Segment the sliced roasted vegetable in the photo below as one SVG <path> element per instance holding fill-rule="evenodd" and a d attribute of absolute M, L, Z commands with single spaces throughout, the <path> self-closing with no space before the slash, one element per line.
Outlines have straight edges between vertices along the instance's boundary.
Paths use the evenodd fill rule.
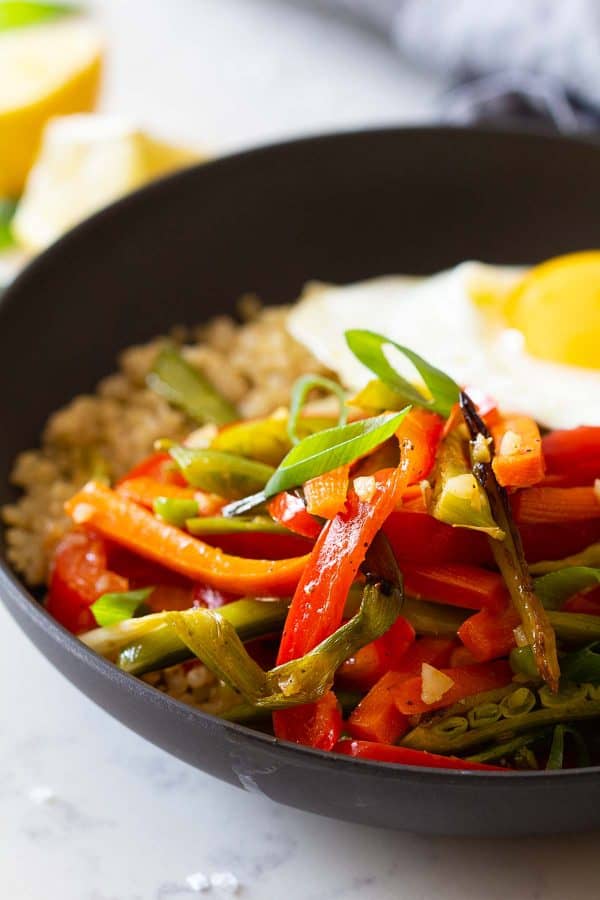
<path fill-rule="evenodd" d="M 600 713 L 600 701 L 597 697 L 597 688 L 587 686 L 562 687 L 558 694 L 554 694 L 546 687 L 534 692 L 535 708 L 508 717 L 503 713 L 502 717 L 494 723 L 481 727 L 471 727 L 467 715 L 458 715 L 454 707 L 445 714 L 432 717 L 430 721 L 421 724 L 403 737 L 400 743 L 404 746 L 440 753 L 462 753 L 472 747 L 495 743 L 502 743 L 515 736 L 559 723 L 596 718 Z M 455 719 L 463 719 L 463 728 L 446 727 L 450 714 Z M 522 687 L 515 687 L 514 692 L 521 691 Z"/>
<path fill-rule="evenodd" d="M 589 485 L 600 476 L 600 426 L 584 426 L 573 429 L 554 431 L 543 437 L 542 443 L 548 478 L 555 484 L 572 485 Z"/>
<path fill-rule="evenodd" d="M 274 467 L 278 466 L 292 446 L 288 433 L 289 416 L 277 414 L 266 418 L 235 422 L 220 429 L 211 443 L 211 448 L 262 462 Z M 301 439 L 308 435 L 337 425 L 333 417 L 321 417 L 304 415 L 299 418 L 296 424 L 296 432 Z"/>
<path fill-rule="evenodd" d="M 361 608 L 352 619 L 302 657 L 282 664 L 266 673 L 247 653 L 235 629 L 217 610 L 195 610 L 185 614 L 175 612 L 167 614 L 167 619 L 182 641 L 222 680 L 241 693 L 245 700 L 256 706 L 271 709 L 280 709 L 315 702 L 324 696 L 333 683 L 335 672 L 344 660 L 355 653 L 358 649 L 386 632 L 398 616 L 402 602 L 401 590 L 381 583 L 366 583 Z"/>
<path fill-rule="evenodd" d="M 84 524 L 145 558 L 150 559 L 189 578 L 238 595 L 273 596 L 285 596 L 293 590 L 307 563 L 307 556 L 281 560 L 245 559 L 225 554 L 161 520 L 145 509 L 99 483 L 90 482 L 66 503 L 65 510 L 77 524 Z"/>
<path fill-rule="evenodd" d="M 536 593 L 546 609 L 556 610 L 561 608 L 566 601 L 575 594 L 600 584 L 600 568 L 595 568 L 583 566 L 571 566 L 547 574 L 534 580 Z"/>
<path fill-rule="evenodd" d="M 582 521 L 600 518 L 600 499 L 593 486 L 569 487 L 554 487 L 533 487 L 519 492 L 512 499 L 512 507 L 516 520 L 521 524 L 553 523 Z"/>
<path fill-rule="evenodd" d="M 311 515 L 326 519 L 330 519 L 343 510 L 346 502 L 349 484 L 349 464 L 346 464 L 309 480 L 305 484 L 303 490 L 306 503 L 306 511 Z M 376 480 L 372 478 L 373 488 Z"/>
<path fill-rule="evenodd" d="M 451 756 L 445 756 L 418 750 L 361 740 L 344 740 L 337 743 L 334 750 L 338 753 L 356 758 L 375 760 L 383 762 L 440 769 L 463 770 L 469 770 L 506 771 L 506 768 L 482 763 Z"/>
<path fill-rule="evenodd" d="M 404 563 L 402 569 L 406 594 L 415 597 L 468 609 L 479 609 L 486 608 L 500 610 L 506 606 L 508 599 L 505 585 L 502 577 L 498 574 L 482 568 L 458 563 L 441 565 L 433 565 Z"/>
<path fill-rule="evenodd" d="M 506 492 L 498 483 L 490 462 L 478 461 L 474 455 L 479 435 L 488 440 L 490 435 L 469 397 L 462 391 L 460 397 L 461 406 L 471 437 L 474 476 L 487 495 L 492 513 L 499 526 L 504 532 L 504 539 L 491 541 L 492 550 L 499 568 L 507 584 L 513 605 L 519 614 L 527 642 L 532 648 L 540 675 L 553 689 L 557 689 L 560 675 L 554 631 L 542 604 L 537 596 L 526 564 L 520 535 L 513 521 Z M 493 457 L 493 445 L 489 446 Z"/>
<path fill-rule="evenodd" d="M 137 590 L 118 593 L 106 593 L 93 603 L 90 608 L 98 625 L 102 627 L 110 626 L 122 621 L 129 619 L 136 615 L 154 589 L 152 586 Z"/>
<path fill-rule="evenodd" d="M 221 396 L 214 386 L 198 369 L 188 363 L 176 348 L 168 346 L 160 350 L 147 377 L 147 382 L 150 388 L 162 396 L 173 405 L 183 410 L 188 416 L 201 424 L 210 423 L 222 425 L 240 418 L 234 406 Z"/>
<path fill-rule="evenodd" d="M 186 523 L 187 530 L 194 535 L 200 535 L 252 534 L 256 533 L 292 535 L 291 531 L 266 516 L 227 518 L 220 516 L 210 517 L 189 518 Z"/>
<path fill-rule="evenodd" d="M 535 420 L 525 416 L 507 416 L 491 428 L 496 450 L 492 463 L 493 470 L 499 484 L 504 487 L 522 488 L 537 484 L 543 479 L 545 470 L 540 432 Z"/>
<path fill-rule="evenodd" d="M 287 426 L 288 437 L 293 445 L 298 444 L 306 435 L 301 433 L 299 429 L 299 422 L 302 410 L 311 391 L 317 389 L 333 394 L 339 402 L 339 412 L 337 425 L 342 426 L 346 424 L 348 415 L 346 404 L 346 394 L 339 383 L 323 376 L 315 375 L 302 375 L 294 384 L 292 388 L 290 411 Z"/>
<path fill-rule="evenodd" d="M 480 531 L 495 539 L 502 539 L 505 533 L 493 516 L 487 494 L 475 477 L 465 455 L 465 445 L 459 430 L 455 428 L 444 438 L 439 448 L 433 480 L 433 493 L 430 513 L 435 519 L 450 525 Z"/>
<path fill-rule="evenodd" d="M 194 519 L 199 513 L 199 507 L 198 502 L 194 499 L 186 499 L 161 496 L 156 498 L 153 502 L 153 510 L 160 518 L 169 523 L 179 527 L 183 527 L 187 519 Z"/>
<path fill-rule="evenodd" d="M 322 523 L 307 512 L 305 500 L 298 494 L 289 492 L 282 492 L 270 500 L 268 504 L 268 512 L 274 521 L 296 534 L 314 539 L 317 537 L 322 527 Z"/>
<path fill-rule="evenodd" d="M 296 445 L 286 456 L 279 467 L 269 480 L 265 488 L 265 493 L 267 497 L 300 485 L 311 479 L 351 462 L 369 452 L 395 434 L 409 409 L 408 407 L 399 413 L 364 419 L 346 425 L 324 430 L 309 436 Z"/>
<path fill-rule="evenodd" d="M 579 731 L 571 726 L 565 725 L 561 723 L 554 728 L 552 741 L 546 765 L 546 770 L 562 769 L 564 764 L 565 744 L 565 737 L 570 736 L 575 750 L 576 758 L 578 767 L 590 766 L 590 756 L 585 741 Z"/>
<path fill-rule="evenodd" d="M 453 404 L 458 401 L 459 389 L 453 380 L 412 351 L 381 335 L 367 330 L 350 330 L 345 333 L 347 344 L 356 357 L 382 381 L 396 392 L 404 395 L 406 402 L 427 408 L 446 417 L 450 414 Z M 405 357 L 415 368 L 426 387 L 428 396 L 399 374 L 389 361 L 384 348 L 389 348 Z"/>
<path fill-rule="evenodd" d="M 263 489 L 275 471 L 271 466 L 218 450 L 177 446 L 170 449 L 170 454 L 186 481 L 195 488 L 231 499 L 241 498 Z"/>

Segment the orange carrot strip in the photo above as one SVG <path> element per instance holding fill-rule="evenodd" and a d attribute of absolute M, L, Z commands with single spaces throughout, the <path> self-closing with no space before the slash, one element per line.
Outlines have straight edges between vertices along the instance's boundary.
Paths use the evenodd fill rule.
<path fill-rule="evenodd" d="M 528 487 L 538 483 L 544 478 L 545 470 L 541 436 L 537 425 L 533 419 L 524 416 L 503 417 L 502 422 L 491 428 L 495 446 L 495 453 L 492 464 L 493 470 L 500 484 L 507 487 Z"/>
<path fill-rule="evenodd" d="M 100 483 L 91 481 L 65 504 L 66 511 L 76 524 L 85 525 L 145 558 L 153 560 L 196 581 L 201 581 L 213 587 L 240 595 L 251 594 L 258 596 L 284 596 L 292 593 L 309 559 L 309 555 L 276 561 L 247 559 L 229 555 L 192 537 L 183 531 L 161 520 L 142 507 Z"/>
<path fill-rule="evenodd" d="M 306 509 L 309 514 L 327 519 L 331 519 L 344 509 L 349 485 L 349 465 L 347 464 L 309 480 L 304 486 L 304 494 L 306 502 Z"/>
<path fill-rule="evenodd" d="M 492 662 L 440 670 L 454 682 L 438 701 L 431 703 L 424 702 L 422 698 L 422 677 L 410 678 L 399 686 L 395 699 L 398 710 L 405 715 L 419 714 L 449 706 L 468 696 L 498 688 L 511 683 L 513 673 L 507 660 L 498 660 Z"/>
<path fill-rule="evenodd" d="M 513 513 L 518 524 L 556 523 L 589 520 L 600 518 L 600 498 L 593 487 L 533 487 L 515 494 L 512 499 Z"/>

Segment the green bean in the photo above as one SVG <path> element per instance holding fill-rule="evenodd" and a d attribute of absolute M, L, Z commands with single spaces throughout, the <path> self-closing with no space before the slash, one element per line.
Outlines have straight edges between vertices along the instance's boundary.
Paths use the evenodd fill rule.
<path fill-rule="evenodd" d="M 179 446 L 174 446 L 169 451 L 187 482 L 194 487 L 207 492 L 217 494 L 228 499 L 244 498 L 263 488 L 275 470 L 271 466 L 223 451 Z"/>
<path fill-rule="evenodd" d="M 198 515 L 199 510 L 198 501 L 191 499 L 187 499 L 164 497 L 157 497 L 153 503 L 153 509 L 156 514 L 165 521 L 178 527 L 184 526 L 187 520 L 192 518 Z"/>
<path fill-rule="evenodd" d="M 266 516 L 262 516 L 231 518 L 226 518 L 219 516 L 205 517 L 191 518 L 186 521 L 186 529 L 195 535 L 218 535 L 236 533 L 265 533 L 291 535 L 290 531 Z"/>
<path fill-rule="evenodd" d="M 166 346 L 158 353 L 147 379 L 149 387 L 173 405 L 183 410 L 188 416 L 201 424 L 212 423 L 223 425 L 239 418 L 239 414 L 233 405 L 228 402 L 199 370 L 189 364 L 174 347 Z"/>
<path fill-rule="evenodd" d="M 467 760 L 475 762 L 490 762 L 513 756 L 515 752 L 539 741 L 548 738 L 551 732 L 549 728 L 543 728 L 516 737 L 508 741 L 496 744 L 476 754 L 466 757 Z"/>
<path fill-rule="evenodd" d="M 540 688 L 538 692 L 540 702 L 543 707 L 551 709 L 560 709 L 586 698 L 587 693 L 585 685 L 574 684 L 561 681 L 559 691 L 555 692 L 550 689 L 545 685 Z"/>

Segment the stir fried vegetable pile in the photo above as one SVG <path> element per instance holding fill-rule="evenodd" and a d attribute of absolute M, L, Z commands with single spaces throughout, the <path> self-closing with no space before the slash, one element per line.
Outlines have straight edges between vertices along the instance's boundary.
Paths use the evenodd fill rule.
<path fill-rule="evenodd" d="M 200 424 L 218 426 L 180 446 L 163 444 L 115 486 L 92 480 L 66 504 L 74 526 L 55 550 L 47 601 L 48 611 L 93 648 L 128 672 L 140 676 L 199 659 L 224 685 L 224 717 L 272 728 L 279 738 L 356 757 L 445 768 L 557 768 L 587 764 L 599 758 L 600 661 L 600 427 L 584 427 L 542 434 L 533 419 L 501 413 L 492 399 L 464 389 L 405 347 L 393 345 L 416 368 L 420 388 L 403 378 L 389 361 L 386 338 L 364 330 L 345 334 L 351 351 L 375 376 L 356 397 L 347 397 L 340 385 L 322 377 L 303 377 L 295 386 L 289 410 L 262 420 L 239 421 L 237 413 L 173 347 L 160 351 L 148 383 Z M 307 400 L 316 391 L 332 395 L 338 416 L 311 416 Z"/>

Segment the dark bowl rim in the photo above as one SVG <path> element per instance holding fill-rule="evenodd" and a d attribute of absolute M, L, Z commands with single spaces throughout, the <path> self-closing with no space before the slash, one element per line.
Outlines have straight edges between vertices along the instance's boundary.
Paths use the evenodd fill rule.
<path fill-rule="evenodd" d="M 256 742 L 313 765 L 357 767 L 373 776 L 388 778 L 404 774 L 417 776 L 421 779 L 452 782 L 474 779 L 500 784 L 506 781 L 546 784 L 546 779 L 595 778 L 600 772 L 600 765 L 568 770 L 506 771 L 440 769 L 356 758 L 283 741 L 239 723 L 228 721 L 181 702 L 119 668 L 89 648 L 52 618 L 2 557 L 0 561 L 0 597 L 9 611 L 11 601 L 66 652 L 79 657 L 90 667 L 108 679 L 116 689 L 143 695 L 173 713 L 191 715 L 252 742 Z M 74 241 L 85 240 L 101 222 L 108 221 L 138 203 L 140 198 L 160 194 L 172 185 L 205 171 L 208 177 L 216 170 L 251 163 L 256 159 L 303 145 L 317 146 L 321 144 L 395 135 L 410 137 L 454 136 L 476 140 L 487 137 L 506 141 L 522 140 L 544 144 L 570 143 L 600 149 L 594 140 L 581 135 L 569 136 L 539 129 L 452 126 L 427 124 L 400 126 L 380 126 L 315 133 L 245 149 L 192 165 L 160 178 L 99 210 L 62 236 L 28 263 L 0 297 L 0 317 L 6 308 L 19 300 L 19 292 L 28 290 L 28 281 Z"/>

